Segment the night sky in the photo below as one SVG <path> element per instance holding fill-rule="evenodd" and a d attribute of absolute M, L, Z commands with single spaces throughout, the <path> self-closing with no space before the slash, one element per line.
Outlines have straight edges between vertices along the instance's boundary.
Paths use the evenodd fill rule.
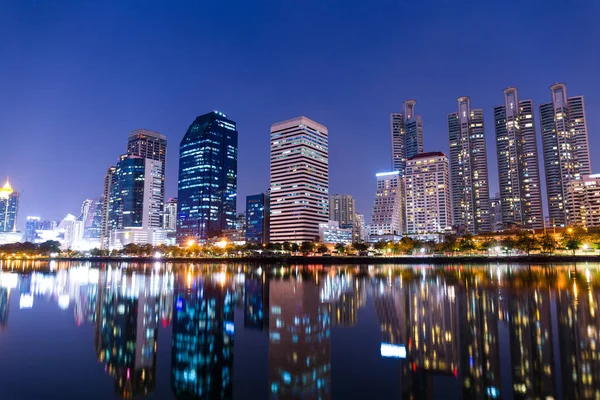
<path fill-rule="evenodd" d="M 473 108 L 484 108 L 491 193 L 498 191 L 492 108 L 503 101 L 503 88 L 517 86 L 521 99 L 532 98 L 536 105 L 549 100 L 549 86 L 556 82 L 566 82 L 569 95 L 585 95 L 593 172 L 599 172 L 600 120 L 600 2 L 595 0 L 459 1 L 360 1 L 346 0 L 200 1 L 0 0 L 0 177 L 10 176 L 14 188 L 22 192 L 19 221 L 22 228 L 27 215 L 37 215 L 45 219 L 60 219 L 69 212 L 78 215 L 82 200 L 101 196 L 104 173 L 126 150 L 127 133 L 139 127 L 162 132 L 168 139 L 166 196 L 177 196 L 178 143 L 196 116 L 217 109 L 238 123 L 239 141 L 238 211 L 243 211 L 245 196 L 266 190 L 269 183 L 269 130 L 271 123 L 305 114 L 329 128 L 330 193 L 350 193 L 356 197 L 358 211 L 370 215 L 375 186 L 374 174 L 391 168 L 389 112 L 400 111 L 404 99 L 417 98 L 416 112 L 423 116 L 425 151 L 448 151 L 447 114 L 456 111 L 456 97 L 470 95 Z"/>

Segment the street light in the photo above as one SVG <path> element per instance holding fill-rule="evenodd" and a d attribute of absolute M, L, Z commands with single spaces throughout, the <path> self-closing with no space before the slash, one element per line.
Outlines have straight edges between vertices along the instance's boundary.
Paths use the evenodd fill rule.
<path fill-rule="evenodd" d="M 188 248 L 194 246 L 195 242 L 196 243 L 194 239 L 189 239 L 187 242 L 187 246 Z"/>

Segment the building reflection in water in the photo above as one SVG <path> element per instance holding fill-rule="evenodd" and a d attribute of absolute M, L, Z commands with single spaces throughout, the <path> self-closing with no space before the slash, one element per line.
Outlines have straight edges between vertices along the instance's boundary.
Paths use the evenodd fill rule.
<path fill-rule="evenodd" d="M 125 399 L 140 395 L 146 395 L 155 389 L 157 342 L 158 336 L 160 279 L 159 275 L 140 275 L 123 273 L 119 270 L 108 269 L 100 273 L 98 288 L 98 303 L 96 319 L 96 349 L 99 360 L 105 365 L 105 371 L 114 376 L 116 393 Z"/>
<path fill-rule="evenodd" d="M 234 332 L 234 289 L 226 283 L 224 277 L 197 278 L 191 277 L 176 281 L 175 286 L 172 331 L 171 387 L 177 399 L 232 399 L 232 387 Z"/>
<path fill-rule="evenodd" d="M 10 290 L 4 287 L 0 287 L 0 331 L 5 330 L 8 322 L 9 301 L 10 299 Z"/>
<path fill-rule="evenodd" d="M 252 274 L 248 274 L 245 279 L 244 294 L 244 328 L 251 329 L 262 331 L 268 330 L 269 326 L 269 280 L 264 272 L 259 276 Z"/>
<path fill-rule="evenodd" d="M 269 379 L 270 399 L 330 399 L 330 321 L 331 305 L 320 300 L 320 286 L 308 277 L 305 279 L 299 278 L 273 279 L 269 286 L 269 305 L 270 309 L 269 324 Z"/>

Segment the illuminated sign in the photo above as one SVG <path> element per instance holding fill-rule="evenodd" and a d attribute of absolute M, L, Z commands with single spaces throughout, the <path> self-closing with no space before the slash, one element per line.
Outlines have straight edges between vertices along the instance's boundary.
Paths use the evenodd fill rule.
<path fill-rule="evenodd" d="M 406 347 L 403 345 L 396 345 L 385 343 L 381 343 L 380 350 L 381 356 L 385 358 L 396 358 L 405 359 L 407 355 Z"/>

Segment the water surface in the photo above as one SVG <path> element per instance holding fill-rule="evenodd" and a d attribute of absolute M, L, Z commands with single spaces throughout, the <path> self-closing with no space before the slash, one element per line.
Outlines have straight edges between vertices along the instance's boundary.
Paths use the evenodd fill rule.
<path fill-rule="evenodd" d="M 79 263 L 33 264 L 2 262 L 0 274 L 0 400 L 8 399 L 344 399 L 463 398 L 467 399 L 600 398 L 600 357 L 598 353 L 600 282 L 599 264 L 528 266 L 494 264 L 477 266 L 444 265 L 323 266 L 273 267 L 268 265 Z"/>

